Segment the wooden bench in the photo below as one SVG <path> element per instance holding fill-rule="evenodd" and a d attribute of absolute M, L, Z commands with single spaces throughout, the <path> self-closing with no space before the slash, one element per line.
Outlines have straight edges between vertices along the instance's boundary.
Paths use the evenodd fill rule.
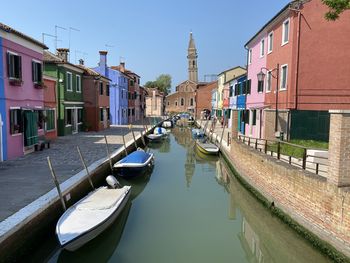
<path fill-rule="evenodd" d="M 45 136 L 39 136 L 38 138 L 38 142 L 35 146 L 35 151 L 39 151 L 37 150 L 43 151 L 41 150 L 45 149 L 45 145 L 47 145 L 47 148 L 50 148 L 50 142 L 51 142 L 50 140 L 45 138 Z"/>

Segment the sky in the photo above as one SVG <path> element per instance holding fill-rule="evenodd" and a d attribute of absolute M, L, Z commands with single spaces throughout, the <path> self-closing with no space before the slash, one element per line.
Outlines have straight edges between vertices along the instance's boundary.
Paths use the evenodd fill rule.
<path fill-rule="evenodd" d="M 290 1 L 286 0 L 211 0 L 130 0 L 126 1 L 114 0 L 62 0 L 58 1 L 46 0 L 0 0 L 0 22 L 41 41 L 43 33 L 53 36 L 44 35 L 44 41 L 52 53 L 55 49 L 55 25 L 66 29 L 57 28 L 58 47 L 70 48 L 70 63 L 77 63 L 80 58 L 85 59 L 85 65 L 89 67 L 96 67 L 99 60 L 99 50 L 108 50 L 107 65 L 118 65 L 121 60 L 125 61 L 126 67 L 141 76 L 141 84 L 154 80 L 161 74 L 170 74 L 172 78 L 172 90 L 180 83 L 188 79 L 187 66 L 187 51 L 190 31 L 192 31 L 198 54 L 198 81 L 211 80 L 204 75 L 216 75 L 225 70 L 238 65 L 246 66 L 246 52 L 244 45 L 255 33 L 281 9 Z"/>

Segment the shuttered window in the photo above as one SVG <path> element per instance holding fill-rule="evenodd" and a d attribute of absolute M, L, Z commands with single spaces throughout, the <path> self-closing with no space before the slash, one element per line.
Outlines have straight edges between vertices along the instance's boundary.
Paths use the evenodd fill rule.
<path fill-rule="evenodd" d="M 7 67 L 8 77 L 11 79 L 21 80 L 22 78 L 22 71 L 21 56 L 18 55 L 13 53 L 8 52 L 7 55 Z"/>
<path fill-rule="evenodd" d="M 264 87 L 263 89 L 264 85 L 264 81 L 262 80 L 263 81 L 258 81 L 258 86 L 257 91 L 259 92 L 263 92 Z"/>
<path fill-rule="evenodd" d="M 32 79 L 34 83 L 42 83 L 42 64 L 38 62 L 34 61 L 32 61 Z"/>

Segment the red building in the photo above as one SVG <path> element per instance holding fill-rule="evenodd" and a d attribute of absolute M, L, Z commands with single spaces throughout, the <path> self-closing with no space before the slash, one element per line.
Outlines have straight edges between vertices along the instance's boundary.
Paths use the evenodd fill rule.
<path fill-rule="evenodd" d="M 57 90 L 56 86 L 57 80 L 58 79 L 44 75 L 43 78 L 44 86 L 45 88 L 43 89 L 44 95 L 44 101 L 45 115 L 46 115 L 44 124 L 45 132 L 45 137 L 48 139 L 55 139 L 57 136 Z"/>
<path fill-rule="evenodd" d="M 83 87 L 84 107 L 85 111 L 84 116 L 85 131 L 100 131 L 110 127 L 110 102 L 109 98 L 110 92 L 109 82 L 110 80 L 97 72 L 91 69 L 84 66 L 83 60 L 80 60 L 79 67 L 84 70 L 83 77 Z"/>
<path fill-rule="evenodd" d="M 212 96 L 212 91 L 217 88 L 217 81 L 212 81 L 214 82 L 206 83 L 200 83 L 197 87 L 196 94 L 195 92 L 196 110 L 196 118 L 199 118 L 204 117 L 200 114 L 205 110 L 211 110 L 212 108 L 211 102 Z"/>
<path fill-rule="evenodd" d="M 329 118 L 328 109 L 350 109 L 350 53 L 348 49 L 350 45 L 350 37 L 344 32 L 350 32 L 350 11 L 344 12 L 337 21 L 327 21 L 324 16 L 328 9 L 320 0 L 301 1 L 293 1 L 286 6 L 260 30 L 257 34 L 264 31 L 267 35 L 266 73 L 265 80 L 265 101 L 266 113 L 264 125 L 266 138 L 274 137 L 275 132 L 284 132 L 286 138 L 305 138 L 327 140 L 329 131 Z"/>

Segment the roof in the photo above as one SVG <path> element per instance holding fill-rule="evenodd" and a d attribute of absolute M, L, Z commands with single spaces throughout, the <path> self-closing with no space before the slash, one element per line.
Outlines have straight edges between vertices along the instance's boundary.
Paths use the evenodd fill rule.
<path fill-rule="evenodd" d="M 78 69 L 83 70 L 79 65 L 75 65 L 69 62 L 65 62 L 63 59 L 52 53 L 50 51 L 44 50 L 43 57 L 43 61 L 47 63 L 60 64 L 66 64 L 74 67 Z"/>
<path fill-rule="evenodd" d="M 247 73 L 243 73 L 243 74 L 236 76 L 233 78 L 223 83 L 226 84 L 232 81 L 233 80 L 238 79 L 242 77 L 247 75 Z"/>
<path fill-rule="evenodd" d="M 153 91 L 156 91 L 155 95 L 158 96 L 163 96 L 164 94 L 164 93 L 155 88 L 145 88 L 147 87 L 143 88 L 146 90 L 147 94 L 147 95 L 152 96 L 153 96 Z"/>
<path fill-rule="evenodd" d="M 247 47 L 247 45 L 251 42 L 263 31 L 275 20 L 287 10 L 291 5 L 296 4 L 301 4 L 307 1 L 303 0 L 295 0 L 293 1 L 292 1 L 287 4 L 272 18 L 253 36 L 244 46 Z"/>
<path fill-rule="evenodd" d="M 190 39 L 188 49 L 196 49 L 194 40 L 192 36 L 192 32 L 190 32 Z"/>
<path fill-rule="evenodd" d="M 0 23 L 0 29 L 9 33 L 15 34 L 16 35 L 41 47 L 44 49 L 48 49 L 48 47 L 43 43 L 33 38 L 18 31 L 2 23 Z"/>
<path fill-rule="evenodd" d="M 218 76 L 223 74 L 229 71 L 240 68 L 246 70 L 246 68 L 240 66 L 236 66 L 236 67 L 231 68 L 224 71 L 218 74 Z"/>
<path fill-rule="evenodd" d="M 80 68 L 84 70 L 84 74 L 91 76 L 100 77 L 110 81 L 110 79 L 101 74 L 94 70 L 83 65 L 75 65 L 78 66 Z"/>
<path fill-rule="evenodd" d="M 120 71 L 120 72 L 125 74 L 126 75 L 135 75 L 140 78 L 141 77 L 137 74 L 127 69 L 126 70 L 125 68 L 123 73 L 121 70 L 120 64 L 119 66 L 112 66 L 109 68 L 116 70 Z"/>

